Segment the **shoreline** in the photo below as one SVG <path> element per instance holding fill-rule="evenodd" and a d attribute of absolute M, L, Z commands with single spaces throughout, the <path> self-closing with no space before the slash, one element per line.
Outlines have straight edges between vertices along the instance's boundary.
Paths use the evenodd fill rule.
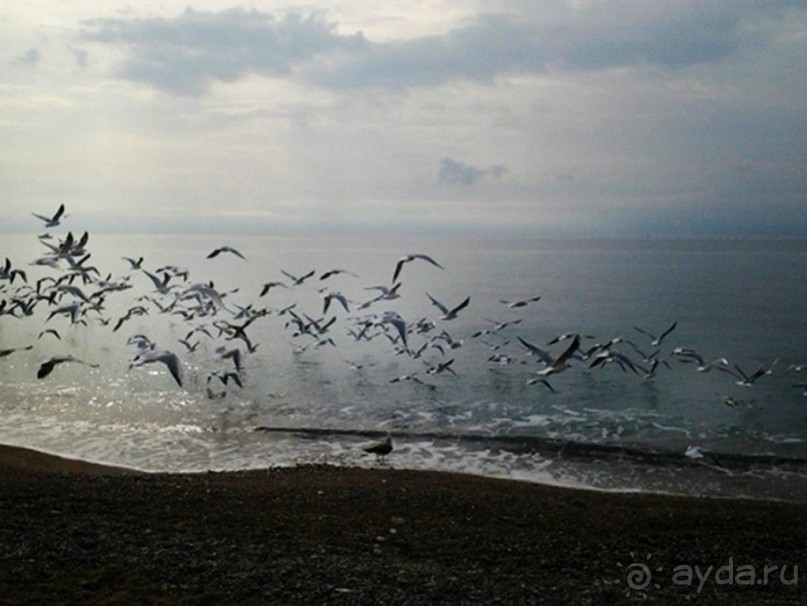
<path fill-rule="evenodd" d="M 142 474 L 152 476 L 198 476 L 208 474 L 232 474 L 304 468 L 325 468 L 372 471 L 376 469 L 390 471 L 444 474 L 499 481 L 523 483 L 561 491 L 578 491 L 612 495 L 640 495 L 694 499 L 712 499 L 728 501 L 763 502 L 805 504 L 804 499 L 797 497 L 790 498 L 770 495 L 726 494 L 697 494 L 660 490 L 646 490 L 639 488 L 613 488 L 591 485 L 544 481 L 537 479 L 492 475 L 463 470 L 437 469 L 424 469 L 388 466 L 365 466 L 346 463 L 317 462 L 288 465 L 283 464 L 239 469 L 210 469 L 187 471 L 148 470 L 111 463 L 83 459 L 30 447 L 0 443 L 0 471 L 11 470 L 26 472 L 48 471 L 58 473 L 90 475 L 103 475 Z"/>
<path fill-rule="evenodd" d="M 188 474 L 152 473 L 55 457 L 24 448 L 0 446 L 0 559 L 0 604 L 34 603 L 293 604 L 555 604 L 622 604 L 644 592 L 647 602 L 669 604 L 694 599 L 703 604 L 799 604 L 807 598 L 807 512 L 802 503 L 597 491 L 435 471 L 321 466 Z M 697 577 L 688 584 L 673 579 L 672 572 L 681 566 L 723 568 L 729 564 L 761 570 L 774 564 L 791 572 L 763 584 L 718 583 L 714 575 L 700 587 Z M 627 587 L 627 565 L 651 564 L 655 582 L 641 590 Z M 794 566 L 799 568 L 796 584 L 789 583 Z"/>

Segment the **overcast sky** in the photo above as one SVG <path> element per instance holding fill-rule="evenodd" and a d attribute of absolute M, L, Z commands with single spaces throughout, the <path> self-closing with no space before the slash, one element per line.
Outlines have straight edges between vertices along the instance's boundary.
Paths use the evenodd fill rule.
<path fill-rule="evenodd" d="M 307 3 L 149 0 L 132 3 L 28 1 L 0 3 L 0 206 L 4 231 L 40 229 L 30 213 L 51 214 L 63 202 L 76 222 L 98 231 L 264 233 L 331 231 L 490 232 L 548 236 L 807 235 L 807 1 L 747 0 L 602 1 L 598 0 L 357 1 Z"/>

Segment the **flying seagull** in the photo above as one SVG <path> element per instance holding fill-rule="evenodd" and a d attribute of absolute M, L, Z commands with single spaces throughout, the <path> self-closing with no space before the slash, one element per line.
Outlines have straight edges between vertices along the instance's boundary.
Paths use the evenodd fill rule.
<path fill-rule="evenodd" d="M 50 358 L 41 363 L 37 373 L 37 378 L 42 379 L 50 374 L 58 364 L 69 362 L 74 362 L 83 364 L 94 368 L 98 368 L 99 364 L 91 364 L 70 355 L 65 356 L 59 356 Z"/>
<path fill-rule="evenodd" d="M 324 296 L 324 305 L 323 314 L 326 314 L 330 305 L 332 300 L 338 301 L 343 307 L 345 311 L 349 313 L 349 309 L 348 302 L 344 295 L 340 292 L 336 291 L 337 292 L 330 292 Z"/>
<path fill-rule="evenodd" d="M 165 364 L 172 376 L 180 387 L 182 386 L 181 371 L 179 360 L 175 354 L 169 351 L 164 350 L 162 351 L 146 351 L 139 354 L 131 364 L 129 368 L 136 366 L 140 366 L 151 363 L 159 362 Z"/>
<path fill-rule="evenodd" d="M 262 285 L 261 291 L 258 297 L 264 297 L 271 288 L 280 286 L 278 287 L 289 288 L 281 282 L 277 281 L 272 281 L 274 282 L 269 282 Z"/>
<path fill-rule="evenodd" d="M 515 301 L 500 300 L 501 303 L 507 305 L 510 309 L 525 307 L 531 302 L 535 302 L 541 299 L 541 296 L 537 296 L 529 298 Z"/>
<path fill-rule="evenodd" d="M 542 378 L 537 378 L 535 379 L 531 379 L 527 381 L 527 385 L 531 385 L 542 384 L 548 389 L 555 394 L 556 391 L 546 379 Z"/>
<path fill-rule="evenodd" d="M 671 333 L 677 326 L 677 321 L 671 325 L 657 337 L 639 327 L 635 326 L 634 327 L 635 330 L 643 334 L 651 339 L 651 346 L 656 347 L 660 346 L 665 337 Z"/>
<path fill-rule="evenodd" d="M 64 213 L 65 209 L 64 204 L 61 204 L 55 214 L 51 217 L 44 216 L 36 213 L 31 213 L 36 217 L 44 221 L 45 223 L 45 227 L 48 228 L 56 227 L 60 225 L 60 220 Z"/>
<path fill-rule="evenodd" d="M 0 358 L 8 356 L 18 351 L 25 351 L 30 350 L 34 347 L 31 345 L 22 347 L 5 349 L 0 350 Z"/>
<path fill-rule="evenodd" d="M 719 366 L 716 367 L 717 369 L 732 375 L 737 379 L 736 384 L 740 386 L 748 387 L 752 386 L 761 376 L 772 374 L 772 367 L 775 362 L 768 368 L 759 367 L 756 371 L 749 375 L 744 372 L 736 363 L 734 366 L 736 372 L 730 369 Z"/>
<path fill-rule="evenodd" d="M 554 358 L 545 351 L 519 337 L 519 341 L 534 355 L 541 359 L 545 363 L 546 367 L 535 374 L 544 377 L 561 372 L 569 368 L 568 361 L 579 348 L 580 340 L 580 336 L 576 335 L 573 339 L 571 344 L 561 354 Z"/>
<path fill-rule="evenodd" d="M 130 268 L 133 270 L 141 269 L 144 258 L 142 256 L 137 259 L 133 259 L 133 258 L 125 256 L 121 258 L 125 260 L 130 264 Z"/>
<path fill-rule="evenodd" d="M 304 281 L 313 276 L 316 272 L 316 270 L 312 270 L 304 275 L 298 277 L 284 270 L 280 270 L 283 274 L 292 280 L 292 286 L 296 286 L 301 285 Z"/>
<path fill-rule="evenodd" d="M 209 254 L 207 256 L 208 259 L 213 258 L 217 256 L 223 252 L 229 252 L 237 256 L 242 259 L 246 260 L 245 256 L 234 248 L 229 246 L 223 246 L 214 250 Z"/>
<path fill-rule="evenodd" d="M 429 256 L 424 254 L 415 253 L 413 254 L 409 254 L 398 260 L 393 274 L 392 283 L 395 284 L 404 264 L 419 259 L 424 260 L 441 269 L 444 269 L 439 263 Z"/>
<path fill-rule="evenodd" d="M 347 274 L 354 277 L 358 278 L 358 275 L 348 270 L 335 268 L 325 272 L 321 275 L 320 280 L 325 280 L 332 276 L 340 274 Z"/>
<path fill-rule="evenodd" d="M 433 305 L 435 305 L 444 315 L 440 318 L 443 320 L 451 320 L 457 318 L 457 313 L 466 307 L 470 302 L 470 295 L 458 305 L 452 309 L 449 309 L 444 305 L 433 297 L 428 292 L 426 293 Z"/>

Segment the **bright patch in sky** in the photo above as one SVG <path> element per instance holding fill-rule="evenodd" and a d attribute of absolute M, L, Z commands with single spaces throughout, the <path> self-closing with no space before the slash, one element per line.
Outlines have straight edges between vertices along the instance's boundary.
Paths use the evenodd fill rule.
<path fill-rule="evenodd" d="M 551 2 L 349 2 L 294 5 L 265 1 L 241 5 L 210 0 L 205 2 L 145 2 L 123 9 L 107 3 L 6 2 L 0 16 L 3 55 L 0 106 L 0 197 L 6 230 L 30 229 L 32 212 L 49 215 L 63 202 L 88 225 L 104 231 L 221 231 L 250 233 L 348 230 L 491 231 L 530 235 L 807 235 L 807 101 L 807 7 L 801 1 Z"/>

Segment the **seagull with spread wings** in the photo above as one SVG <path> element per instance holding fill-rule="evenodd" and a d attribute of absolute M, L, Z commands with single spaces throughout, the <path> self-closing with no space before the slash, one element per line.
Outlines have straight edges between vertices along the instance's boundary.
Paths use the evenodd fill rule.
<path fill-rule="evenodd" d="M 405 256 L 398 260 L 393 274 L 392 283 L 395 284 L 404 264 L 418 259 L 423 260 L 441 269 L 445 269 L 440 264 L 431 257 L 427 255 L 418 253 L 413 253 Z"/>
<path fill-rule="evenodd" d="M 240 252 L 236 249 L 230 246 L 225 245 L 218 248 L 214 250 L 209 254 L 207 256 L 208 259 L 213 258 L 217 256 L 223 252 L 229 252 L 242 259 L 246 261 L 246 257 Z"/>
<path fill-rule="evenodd" d="M 441 318 L 443 320 L 451 320 L 457 318 L 458 312 L 467 307 L 470 302 L 470 296 L 468 297 L 455 307 L 450 309 L 430 295 L 429 293 L 426 293 L 428 297 L 434 306 L 438 307 L 443 314 Z"/>
<path fill-rule="evenodd" d="M 36 217 L 44 221 L 45 223 L 45 227 L 48 228 L 56 227 L 60 225 L 60 220 L 64 214 L 65 208 L 64 204 L 61 204 L 54 215 L 51 217 L 44 216 L 36 213 L 31 213 Z"/>

